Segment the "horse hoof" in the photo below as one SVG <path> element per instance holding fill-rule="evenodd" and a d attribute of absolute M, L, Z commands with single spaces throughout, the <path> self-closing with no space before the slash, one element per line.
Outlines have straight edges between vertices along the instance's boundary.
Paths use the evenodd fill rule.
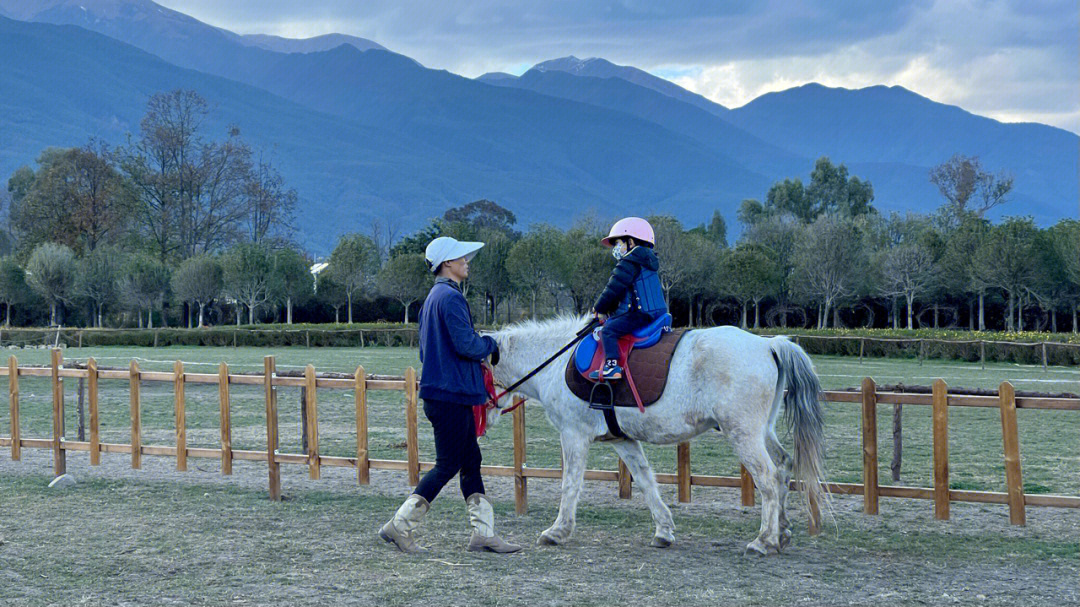
<path fill-rule="evenodd" d="M 544 532 L 539 536 L 537 540 L 537 544 L 541 546 L 554 546 L 559 545 L 560 542 L 553 537 Z"/>
<path fill-rule="evenodd" d="M 671 546 L 673 542 L 672 540 L 659 536 L 654 536 L 650 544 L 651 547 L 660 548 L 667 548 Z"/>
<path fill-rule="evenodd" d="M 757 556 L 764 557 L 772 555 L 779 554 L 779 547 L 767 544 L 756 538 L 754 541 L 747 545 L 744 555 L 749 556 Z"/>
<path fill-rule="evenodd" d="M 790 531 L 785 529 L 780 535 L 779 540 L 779 549 L 784 550 L 790 543 L 792 535 Z"/>

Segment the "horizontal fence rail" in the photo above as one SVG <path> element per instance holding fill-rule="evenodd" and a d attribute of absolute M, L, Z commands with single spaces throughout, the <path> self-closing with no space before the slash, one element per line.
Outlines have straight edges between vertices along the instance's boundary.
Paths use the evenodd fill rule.
<path fill-rule="evenodd" d="M 310 364 L 301 372 L 278 372 L 274 356 L 266 356 L 263 374 L 231 373 L 224 362 L 216 373 L 190 373 L 178 360 L 171 371 L 142 371 L 134 360 L 127 369 L 100 368 L 92 357 L 86 364 L 65 366 L 60 349 L 54 349 L 48 367 L 19 366 L 14 355 L 0 370 L 0 376 L 8 376 L 11 427 L 9 436 L 0 436 L 0 447 L 9 447 L 12 460 L 20 460 L 23 448 L 52 450 L 54 474 L 65 474 L 67 451 L 87 451 L 92 465 L 99 465 L 101 453 L 130 454 L 132 468 L 140 468 L 142 455 L 175 457 L 177 470 L 186 470 L 188 458 L 220 459 L 222 474 L 231 474 L 233 460 L 267 462 L 270 498 L 281 499 L 280 464 L 307 465 L 311 479 L 319 479 L 322 466 L 355 468 L 359 484 L 369 484 L 371 469 L 405 471 L 412 486 L 418 482 L 420 473 L 433 468 L 433 462 L 419 460 L 417 421 L 418 378 L 412 367 L 402 376 L 369 375 L 359 366 L 354 374 L 334 373 L 317 374 Z M 880 391 L 872 378 L 864 379 L 859 390 L 823 392 L 825 402 L 860 404 L 862 416 L 863 483 L 825 483 L 831 493 L 863 496 L 865 514 L 877 514 L 880 496 L 933 500 L 936 518 L 948 520 L 950 502 L 1008 504 L 1012 524 L 1025 525 L 1025 506 L 1080 508 L 1080 496 L 1023 494 L 1016 409 L 1080 410 L 1080 399 L 1017 395 L 1010 382 L 1002 383 L 996 394 L 950 394 L 944 380 L 936 380 L 929 393 Z M 990 407 L 1000 409 L 1007 492 L 949 489 L 948 407 Z M 934 487 L 916 487 L 878 484 L 877 404 L 922 405 L 932 407 Z M 372 390 L 403 391 L 405 398 L 406 460 L 371 459 L 368 452 L 367 394 Z M 331 456 L 319 454 L 318 389 L 354 390 L 356 457 Z M 263 386 L 266 409 L 267 450 L 238 450 L 232 448 L 230 387 L 234 385 Z M 197 448 L 186 446 L 185 388 L 188 383 L 219 385 L 220 448 Z M 175 445 L 146 445 L 141 442 L 141 386 L 143 382 L 173 383 Z M 524 407 L 517 407 L 512 414 L 513 465 L 484 465 L 481 473 L 514 478 L 516 511 L 528 512 L 527 479 L 561 479 L 562 469 L 527 467 Z M 754 482 L 744 467 L 739 476 L 692 475 L 689 442 L 677 445 L 677 472 L 655 474 L 658 483 L 678 485 L 678 501 L 690 502 L 692 486 L 739 488 L 742 505 L 754 505 Z M 130 444 L 102 443 L 99 437 L 99 386 L 101 380 L 126 380 L 130 388 L 131 440 Z M 21 431 L 19 377 L 49 377 L 52 389 L 52 438 L 23 438 Z M 301 387 L 303 396 L 305 453 L 282 453 L 278 448 L 277 388 Z M 68 441 L 64 427 L 64 381 L 65 377 L 86 380 L 88 388 L 89 440 Z M 618 470 L 585 470 L 585 479 L 618 483 L 620 497 L 630 498 L 632 479 L 620 460 Z M 817 532 L 819 514 L 811 501 L 811 533 Z M 792 480 L 791 487 L 798 490 L 802 484 Z"/>

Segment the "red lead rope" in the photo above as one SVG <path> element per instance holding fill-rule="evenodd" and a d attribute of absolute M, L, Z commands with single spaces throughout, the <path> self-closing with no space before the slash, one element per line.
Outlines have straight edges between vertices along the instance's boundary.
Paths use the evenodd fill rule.
<path fill-rule="evenodd" d="M 485 388 L 489 396 L 489 400 L 482 404 L 473 406 L 474 417 L 477 437 L 483 436 L 486 432 L 487 418 L 486 414 L 489 407 L 496 407 L 498 400 L 507 394 L 506 390 L 500 394 L 496 395 L 492 369 L 485 364 L 482 367 L 482 372 Z M 506 413 L 514 409 L 524 403 L 524 399 L 502 412 Z"/>

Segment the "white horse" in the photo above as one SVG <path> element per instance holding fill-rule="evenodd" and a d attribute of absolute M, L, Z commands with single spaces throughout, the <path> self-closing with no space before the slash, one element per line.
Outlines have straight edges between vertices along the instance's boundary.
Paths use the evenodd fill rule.
<path fill-rule="evenodd" d="M 762 516 L 759 534 L 747 547 L 747 553 L 778 553 L 789 543 L 791 534 L 784 508 L 792 472 L 816 498 L 823 499 L 823 419 L 819 401 L 820 385 L 807 353 L 784 337 L 763 338 L 731 326 L 688 331 L 674 352 L 663 397 L 641 412 L 632 407 L 617 407 L 616 419 L 628 438 L 611 442 L 642 491 L 657 527 L 651 545 L 665 548 L 674 541 L 674 522 L 660 495 L 653 471 L 640 443 L 676 444 L 717 428 L 726 436 L 754 480 L 762 496 Z M 567 352 L 515 391 L 543 405 L 548 419 L 560 433 L 563 458 L 562 500 L 556 521 L 537 538 L 541 545 L 563 544 L 572 536 L 590 443 L 609 434 L 602 412 L 591 409 L 568 389 L 563 373 L 572 351 Z M 545 321 L 526 321 L 492 333 L 500 348 L 501 362 L 493 369 L 497 385 L 511 385 L 572 339 L 587 322 L 585 317 L 563 317 Z M 794 438 L 795 455 L 792 460 L 777 438 L 774 428 L 782 405 Z"/>

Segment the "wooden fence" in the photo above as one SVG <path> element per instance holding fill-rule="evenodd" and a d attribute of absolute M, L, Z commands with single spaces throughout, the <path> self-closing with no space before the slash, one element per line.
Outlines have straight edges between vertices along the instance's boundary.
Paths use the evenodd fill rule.
<path fill-rule="evenodd" d="M 231 374 L 224 362 L 216 373 L 189 373 L 178 360 L 171 372 L 142 371 L 134 360 L 127 369 L 100 369 L 92 357 L 83 368 L 64 367 L 61 351 L 56 349 L 48 367 L 20 367 L 13 355 L 0 373 L 9 378 L 11 435 L 0 438 L 0 447 L 10 447 L 12 460 L 20 460 L 22 448 L 51 449 L 55 475 L 65 474 L 67 451 L 88 451 L 91 465 L 99 465 L 102 452 L 130 454 L 132 468 L 140 468 L 143 455 L 175 457 L 177 470 L 186 470 L 188 458 L 220 458 L 222 474 L 231 474 L 233 460 L 267 461 L 270 499 L 281 498 L 280 464 L 307 465 L 311 479 L 319 479 L 322 466 L 354 468 L 359 484 L 369 484 L 371 469 L 406 471 L 410 485 L 418 483 L 420 474 L 434 465 L 419 459 L 417 415 L 418 376 L 410 367 L 402 377 L 366 375 L 362 366 L 353 374 L 318 374 L 310 364 L 302 374 L 278 374 L 273 356 L 265 357 L 263 374 Z M 934 500 L 935 517 L 948 520 L 951 501 L 1008 504 L 1012 524 L 1025 525 L 1025 506 L 1080 508 L 1080 497 L 1023 493 L 1016 414 L 1018 408 L 1080 411 L 1080 399 L 1017 396 L 1010 382 L 1002 383 L 996 396 L 950 394 L 944 380 L 935 380 L 931 394 L 880 392 L 871 378 L 865 378 L 859 391 L 827 391 L 823 397 L 830 402 L 860 404 L 862 413 L 863 483 L 827 483 L 830 493 L 863 495 L 865 514 L 877 514 L 880 496 Z M 997 407 L 1001 414 L 1007 493 L 949 489 L 948 408 L 955 407 Z M 931 405 L 933 424 L 934 487 L 882 486 L 878 484 L 877 404 Z M 406 460 L 369 459 L 367 396 L 369 390 L 393 390 L 405 392 Z M 320 455 L 317 389 L 343 389 L 355 392 L 356 457 Z M 263 385 L 268 450 L 235 450 L 231 446 L 230 389 L 232 385 Z M 187 384 L 218 384 L 220 409 L 220 448 L 192 448 L 186 444 L 185 388 Z M 175 418 L 175 446 L 143 445 L 141 438 L 141 386 L 144 381 L 173 383 Z M 52 390 L 52 438 L 22 438 L 19 417 L 19 377 L 50 377 Z M 131 442 L 127 444 L 101 443 L 99 436 L 99 380 L 127 380 L 130 392 Z M 526 430 L 523 406 L 513 412 L 513 466 L 482 466 L 483 474 L 514 478 L 516 512 L 527 512 L 527 483 L 530 478 L 561 479 L 561 468 L 530 468 L 526 463 Z M 690 502 L 692 486 L 740 488 L 742 505 L 754 505 L 754 484 L 744 467 L 739 477 L 691 475 L 689 442 L 677 445 L 677 473 L 656 473 L 657 482 L 678 485 L 678 501 Z M 303 387 L 307 453 L 281 453 L 278 449 L 278 386 Z M 70 441 L 64 435 L 64 378 L 85 378 L 88 389 L 89 441 Z M 620 497 L 630 498 L 632 478 L 621 460 L 617 470 L 586 470 L 585 479 L 618 482 Z M 819 515 L 812 501 L 810 533 L 817 533 Z"/>

